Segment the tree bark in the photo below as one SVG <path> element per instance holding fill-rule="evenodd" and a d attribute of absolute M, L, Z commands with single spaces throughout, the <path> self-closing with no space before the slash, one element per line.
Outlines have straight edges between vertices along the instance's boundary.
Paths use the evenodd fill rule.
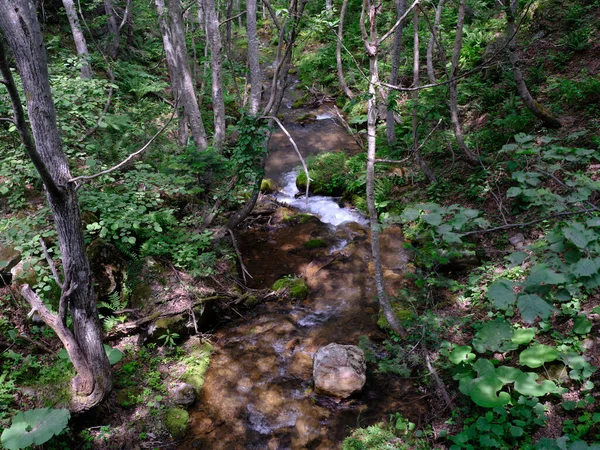
<path fill-rule="evenodd" d="M 118 57 L 119 45 L 119 27 L 117 22 L 117 18 L 112 4 L 112 0 L 104 0 L 105 12 L 107 16 L 107 20 L 109 35 L 109 44 L 107 50 L 108 54 L 112 59 L 116 59 Z"/>
<path fill-rule="evenodd" d="M 223 94 L 222 71 L 222 48 L 221 39 L 219 31 L 219 22 L 214 0 L 204 0 L 204 9 L 206 24 L 206 30 L 208 43 L 210 48 L 211 56 L 212 91 L 214 126 L 214 135 L 213 144 L 216 148 L 221 149 L 224 141 L 226 129 L 225 116 L 225 108 Z"/>
<path fill-rule="evenodd" d="M 413 103 L 412 110 L 412 126 L 413 152 L 418 163 L 421 169 L 431 183 L 438 181 L 435 176 L 422 157 L 420 150 L 418 132 L 419 121 L 418 118 L 418 89 L 414 89 L 412 96 Z M 419 86 L 420 57 L 419 52 L 419 36 L 418 31 L 419 9 L 414 7 L 413 20 L 413 36 L 414 46 L 413 50 L 414 54 L 413 69 L 413 88 L 418 88 Z"/>
<path fill-rule="evenodd" d="M 341 51 L 343 40 L 343 29 L 348 0 L 343 0 L 342 6 L 340 12 L 338 28 L 337 42 L 336 47 L 336 57 L 337 67 L 338 81 L 342 89 L 346 95 L 350 99 L 354 99 L 354 93 L 350 89 L 346 83 L 343 71 L 343 65 L 342 60 Z"/>
<path fill-rule="evenodd" d="M 93 74 L 90 64 L 88 47 L 83 33 L 81 28 L 75 7 L 73 0 L 62 0 L 69 21 L 80 62 L 81 66 L 81 78 L 90 78 Z"/>
<path fill-rule="evenodd" d="M 180 126 L 179 143 L 184 146 L 183 137 L 187 137 L 187 128 L 188 124 L 195 144 L 201 150 L 207 149 L 208 145 L 206 134 L 199 109 L 191 73 L 187 51 L 183 26 L 182 9 L 179 0 L 168 0 L 168 11 L 163 0 L 155 0 L 167 63 L 174 96 L 183 109 L 183 113 L 180 116 Z"/>
<path fill-rule="evenodd" d="M 391 329 L 402 337 L 406 335 L 405 331 L 392 308 L 386 292 L 381 259 L 379 232 L 380 226 L 375 201 L 374 189 L 375 179 L 376 139 L 376 124 L 378 116 L 377 97 L 377 86 L 379 86 L 378 59 L 378 39 L 376 19 L 378 5 L 370 0 L 364 0 L 368 5 L 369 24 L 370 32 L 364 43 L 369 59 L 369 89 L 367 134 L 368 148 L 366 194 L 371 230 L 371 246 L 378 299 L 381 309 Z"/>
<path fill-rule="evenodd" d="M 437 83 L 435 73 L 433 61 L 433 53 L 434 47 L 438 41 L 438 34 L 439 26 L 441 19 L 441 14 L 443 9 L 444 1 L 446 0 L 439 0 L 438 4 L 436 8 L 436 12 L 433 26 L 431 30 L 432 34 L 428 45 L 426 58 L 427 62 L 427 71 L 429 79 L 431 84 Z M 445 57 L 443 62 L 445 67 Z M 442 54 L 441 51 L 437 53 Z"/>
<path fill-rule="evenodd" d="M 398 77 L 400 62 L 400 58 L 402 50 L 402 39 L 404 24 L 403 21 L 395 30 L 393 47 L 392 50 L 392 63 L 390 77 L 390 85 L 398 85 Z M 386 134 L 388 145 L 391 145 L 396 142 L 395 121 L 395 110 L 388 105 L 386 113 Z M 406 12 L 406 0 L 396 0 L 396 8 L 398 19 Z M 391 88 L 388 95 L 392 93 Z"/>
<path fill-rule="evenodd" d="M 457 24 L 454 49 L 453 50 L 449 79 L 449 108 L 455 136 L 458 147 L 462 152 L 466 161 L 472 165 L 478 165 L 480 162 L 479 157 L 470 149 L 465 141 L 461 123 L 459 118 L 458 103 L 457 75 L 462 45 L 462 38 L 465 16 L 465 12 L 466 0 L 460 0 L 458 9 Z"/>
<path fill-rule="evenodd" d="M 251 115 L 258 115 L 262 94 L 262 76 L 259 61 L 259 42 L 257 34 L 257 0 L 247 0 L 246 5 L 246 16 L 247 20 L 246 24 L 248 44 L 248 60 L 250 84 L 250 96 L 249 111 Z"/>
<path fill-rule="evenodd" d="M 50 314 L 36 294 L 27 286 L 23 287 L 22 294 L 61 339 L 74 365 L 77 374 L 73 381 L 72 410 L 79 411 L 88 409 L 99 403 L 112 388 L 111 370 L 102 342 L 103 335 L 97 312 L 95 294 L 83 237 L 79 205 L 74 183 L 70 183 L 71 176 L 67 160 L 62 148 L 48 76 L 47 61 L 41 33 L 33 4 L 26 0 L 6 0 L 0 3 L 0 28 L 13 53 L 27 99 L 27 109 L 33 135 L 32 140 L 25 122 L 23 110 L 5 56 L 4 47 L 0 44 L 0 68 L 10 95 L 15 115 L 15 122 L 29 155 L 44 182 L 47 198 L 55 223 L 65 278 L 57 316 Z M 71 313 L 73 324 L 73 334 L 66 326 L 67 307 Z"/>
<path fill-rule="evenodd" d="M 527 108 L 539 119 L 547 126 L 551 128 L 560 128 L 562 125 L 559 119 L 553 116 L 550 111 L 533 99 L 524 79 L 520 66 L 520 60 L 518 54 L 515 26 L 514 22 L 517 8 L 517 0 L 506 0 L 510 4 L 506 7 L 507 29 L 507 36 L 508 44 L 507 49 L 515 81 L 520 97 Z"/>

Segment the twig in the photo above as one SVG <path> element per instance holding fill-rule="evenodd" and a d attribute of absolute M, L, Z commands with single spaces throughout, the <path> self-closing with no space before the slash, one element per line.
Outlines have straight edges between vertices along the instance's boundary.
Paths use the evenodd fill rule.
<path fill-rule="evenodd" d="M 41 343 L 34 340 L 22 332 L 18 337 L 36 346 L 46 352 L 50 354 L 54 354 L 54 351 L 45 345 Z"/>
<path fill-rule="evenodd" d="M 422 347 L 424 352 L 425 358 L 425 363 L 427 368 L 431 374 L 439 388 L 448 408 L 451 410 L 455 408 L 454 407 L 452 401 L 444 385 L 437 372 L 431 363 L 428 351 L 424 343 L 422 343 Z"/>
<path fill-rule="evenodd" d="M 520 227 L 526 227 L 538 223 L 551 219 L 559 217 L 569 216 L 589 213 L 596 212 L 596 209 L 585 209 L 583 210 L 557 213 L 543 218 L 534 220 L 527 222 L 515 224 L 509 224 L 492 228 L 458 233 L 460 236 L 464 236 L 478 234 L 482 234 L 511 228 Z"/>
<path fill-rule="evenodd" d="M 365 149 L 364 144 L 360 138 L 351 128 L 348 123 L 343 117 L 340 112 L 337 106 L 338 105 L 334 105 L 334 109 L 337 117 L 340 121 L 346 130 L 354 139 L 361 149 L 363 150 Z"/>
<path fill-rule="evenodd" d="M 308 198 L 310 182 L 310 178 L 307 165 L 298 148 L 294 140 L 288 131 L 283 125 L 279 119 L 273 116 L 263 116 L 260 118 L 269 119 L 275 121 L 290 141 L 296 152 L 302 164 L 306 177 L 307 181 L 306 185 L 305 200 L 306 204 L 308 204 Z"/>
<path fill-rule="evenodd" d="M 248 284 L 247 283 L 246 275 L 247 275 L 251 278 L 253 278 L 248 271 L 243 261 L 242 255 L 237 244 L 233 231 L 229 228 L 228 231 L 231 237 L 234 248 L 239 260 L 240 266 L 242 271 L 242 275 L 244 280 L 244 284 Z"/>
<path fill-rule="evenodd" d="M 388 32 L 384 34 L 381 38 L 377 40 L 377 44 L 375 45 L 379 46 L 382 43 L 390 36 L 391 36 L 402 22 L 412 10 L 414 8 L 419 4 L 419 0 L 416 0 L 405 12 L 388 31 Z"/>
<path fill-rule="evenodd" d="M 411 159 L 412 157 L 412 155 L 400 160 L 380 159 L 375 159 L 375 163 L 379 163 L 396 164 L 402 164 Z"/>
<path fill-rule="evenodd" d="M 63 284 L 60 280 L 56 267 L 53 260 L 52 259 L 49 254 L 46 246 L 42 238 L 39 238 L 39 242 L 42 248 L 43 252 L 51 270 L 53 276 L 58 286 L 62 289 L 63 289 Z"/>
<path fill-rule="evenodd" d="M 192 307 L 190 305 L 189 309 L 189 313 L 192 319 L 193 325 L 195 330 L 195 334 L 198 335 L 199 333 L 199 332 L 196 319 L 195 314 Z"/>
<path fill-rule="evenodd" d="M 175 107 L 169 119 L 163 127 L 143 146 L 138 150 L 130 155 L 122 161 L 113 167 L 100 172 L 93 175 L 85 176 L 81 176 L 70 179 L 69 182 L 72 183 L 82 180 L 90 180 L 102 176 L 119 169 L 148 148 L 153 141 L 166 129 L 173 119 L 177 108 Z"/>
<path fill-rule="evenodd" d="M 246 12 L 244 9 L 244 11 L 219 23 L 219 26 L 221 26 L 233 20 L 234 20 L 243 15 L 247 13 Z"/>

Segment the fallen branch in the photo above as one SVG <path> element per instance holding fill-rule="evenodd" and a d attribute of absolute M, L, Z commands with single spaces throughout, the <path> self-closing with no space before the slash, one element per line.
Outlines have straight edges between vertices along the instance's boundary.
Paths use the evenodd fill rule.
<path fill-rule="evenodd" d="M 253 278 L 249 272 L 248 271 L 243 261 L 242 255 L 237 244 L 237 243 L 233 230 L 229 229 L 228 230 L 228 231 L 232 240 L 233 246 L 239 261 L 242 272 L 243 280 L 244 280 L 244 284 L 247 284 L 246 274 L 247 275 L 251 278 Z"/>
<path fill-rule="evenodd" d="M 424 352 L 425 359 L 425 363 L 428 370 L 432 376 L 438 387 L 447 406 L 450 410 L 454 410 L 454 406 L 450 397 L 444 385 L 437 372 L 431 363 L 428 351 L 424 343 L 422 343 L 422 347 Z"/>

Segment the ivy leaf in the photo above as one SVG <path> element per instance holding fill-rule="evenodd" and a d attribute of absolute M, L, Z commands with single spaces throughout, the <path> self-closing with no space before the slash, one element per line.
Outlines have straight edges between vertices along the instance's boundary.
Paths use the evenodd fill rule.
<path fill-rule="evenodd" d="M 574 320 L 574 325 L 573 330 L 576 334 L 580 334 L 582 335 L 586 334 L 590 332 L 592 327 L 592 322 L 584 315 L 578 315 Z"/>
<path fill-rule="evenodd" d="M 543 396 L 558 390 L 558 388 L 555 383 L 549 380 L 545 380 L 539 384 L 537 383 L 538 373 L 523 372 L 515 381 L 514 385 L 514 389 L 518 392 L 523 395 L 537 397 Z"/>
<path fill-rule="evenodd" d="M 577 263 L 572 265 L 571 268 L 572 273 L 580 277 L 585 277 L 593 275 L 597 272 L 599 268 L 597 263 L 596 263 L 595 259 L 587 258 L 583 258 L 585 259 L 580 259 Z"/>
<path fill-rule="evenodd" d="M 529 294 L 527 295 L 520 295 L 518 298 L 517 305 L 520 311 L 523 320 L 529 323 L 533 323 L 537 317 L 545 319 L 553 312 L 558 310 L 554 307 L 535 294 Z"/>
<path fill-rule="evenodd" d="M 521 364 L 533 368 L 541 367 L 544 363 L 553 361 L 557 359 L 559 355 L 558 351 L 554 348 L 543 344 L 535 345 L 522 351 L 519 358 Z"/>
<path fill-rule="evenodd" d="M 501 347 L 513 337 L 513 328 L 510 323 L 503 319 L 498 318 L 492 321 L 485 322 L 476 334 L 472 342 L 473 346 L 477 352 L 482 353 L 488 350 L 493 352 L 498 351 L 507 351 Z"/>
<path fill-rule="evenodd" d="M 487 294 L 488 298 L 496 308 L 505 309 L 516 301 L 516 296 L 513 291 L 514 282 L 505 279 L 501 279 L 489 286 Z"/>
<path fill-rule="evenodd" d="M 457 365 L 463 362 L 469 362 L 475 359 L 476 355 L 471 352 L 471 346 L 460 346 L 453 349 L 448 356 L 448 358 L 452 363 Z"/>
<path fill-rule="evenodd" d="M 19 449 L 35 445 L 40 445 L 48 441 L 56 434 L 60 433 L 67 425 L 71 413 L 66 409 L 61 409 L 41 408 L 17 413 L 13 420 L 11 427 L 3 431 L 1 438 L 2 445 L 8 450 Z"/>

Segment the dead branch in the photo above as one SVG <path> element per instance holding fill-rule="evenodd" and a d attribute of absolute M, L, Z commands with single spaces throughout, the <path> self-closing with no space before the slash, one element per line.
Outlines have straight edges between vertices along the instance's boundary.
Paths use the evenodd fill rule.
<path fill-rule="evenodd" d="M 42 248 L 44 254 L 49 266 L 53 276 L 57 284 L 61 289 L 63 288 L 63 284 L 60 280 L 56 267 L 53 260 L 52 259 L 49 254 L 46 246 L 42 238 L 39 238 L 39 242 Z"/>
<path fill-rule="evenodd" d="M 454 408 L 452 401 L 444 385 L 437 372 L 431 363 L 428 350 L 423 342 L 422 346 L 425 358 L 425 363 L 428 370 L 432 376 L 437 385 L 440 392 L 446 403 L 446 406 L 451 410 L 455 409 Z"/>
<path fill-rule="evenodd" d="M 242 16 L 242 15 L 246 14 L 246 13 L 245 9 L 244 11 L 219 23 L 219 27 L 233 20 L 237 19 L 237 18 Z"/>
<path fill-rule="evenodd" d="M 242 255 L 237 244 L 237 243 L 233 230 L 229 229 L 228 230 L 228 231 L 232 240 L 233 246 L 239 261 L 242 274 L 244 282 L 244 284 L 247 284 L 246 274 L 248 277 L 253 278 L 249 272 L 248 271 L 243 261 Z"/>

